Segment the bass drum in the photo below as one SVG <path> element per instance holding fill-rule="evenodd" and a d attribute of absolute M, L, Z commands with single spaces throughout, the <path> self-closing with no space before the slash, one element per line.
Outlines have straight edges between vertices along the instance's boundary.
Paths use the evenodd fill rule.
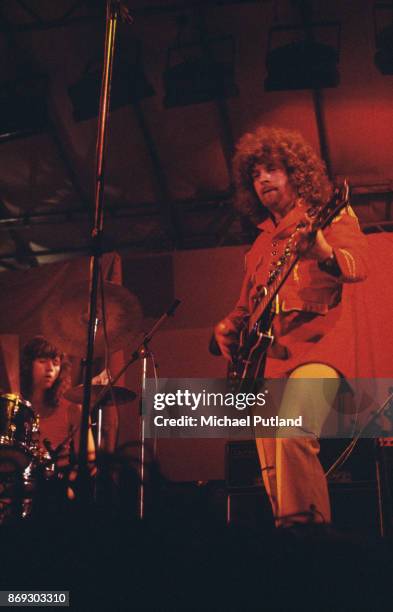
<path fill-rule="evenodd" d="M 17 394 L 8 393 L 0 395 L 0 474 L 8 471 L 23 470 L 27 468 L 31 461 L 31 453 L 32 449 L 35 445 L 35 437 L 38 430 L 37 421 L 30 402 L 24 400 Z"/>

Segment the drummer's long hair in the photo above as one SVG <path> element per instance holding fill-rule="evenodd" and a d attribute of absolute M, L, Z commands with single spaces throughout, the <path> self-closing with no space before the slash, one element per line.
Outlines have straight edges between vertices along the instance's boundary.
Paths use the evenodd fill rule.
<path fill-rule="evenodd" d="M 70 363 L 64 354 L 42 336 L 36 336 L 25 345 L 22 350 L 20 367 L 21 383 L 21 391 L 22 395 L 25 399 L 30 400 L 33 393 L 33 361 L 40 358 L 49 358 L 53 359 L 57 357 L 60 359 L 60 371 L 58 377 L 50 389 L 46 390 L 44 396 L 45 405 L 53 409 L 57 408 L 59 404 L 60 398 L 70 385 Z"/>
<path fill-rule="evenodd" d="M 238 143 L 233 161 L 234 178 L 236 190 L 235 205 L 240 214 L 247 216 L 257 225 L 269 216 L 268 210 L 261 204 L 255 192 L 253 184 L 253 174 L 256 164 L 272 165 L 282 167 L 288 175 L 289 181 L 300 199 L 304 199 L 309 206 L 319 206 L 328 202 L 332 194 L 332 188 L 326 172 L 325 164 L 305 140 L 299 132 L 264 126 L 260 126 L 253 132 L 244 134 Z"/>

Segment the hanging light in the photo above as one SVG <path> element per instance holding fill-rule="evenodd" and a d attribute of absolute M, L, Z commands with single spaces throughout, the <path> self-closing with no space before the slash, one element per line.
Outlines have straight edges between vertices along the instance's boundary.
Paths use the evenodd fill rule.
<path fill-rule="evenodd" d="M 267 74 L 264 85 L 266 91 L 303 89 L 311 89 L 335 87 L 339 84 L 339 74 L 338 70 L 340 35 L 340 22 L 320 22 L 308 24 L 307 28 L 303 26 L 283 25 L 274 27 L 269 30 L 268 49 L 266 60 Z M 315 27 L 324 28 L 337 28 L 337 42 L 335 47 L 315 40 L 312 31 Z M 273 37 L 278 33 L 289 33 L 301 31 L 301 37 L 291 41 L 285 45 L 272 48 Z"/>

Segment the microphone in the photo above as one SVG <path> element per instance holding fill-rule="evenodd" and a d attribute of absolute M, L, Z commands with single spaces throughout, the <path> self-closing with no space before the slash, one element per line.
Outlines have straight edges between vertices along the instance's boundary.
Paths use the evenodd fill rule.
<path fill-rule="evenodd" d="M 169 309 L 166 313 L 167 316 L 174 316 L 175 311 L 181 302 L 181 300 L 177 299 L 175 299 L 173 303 Z"/>

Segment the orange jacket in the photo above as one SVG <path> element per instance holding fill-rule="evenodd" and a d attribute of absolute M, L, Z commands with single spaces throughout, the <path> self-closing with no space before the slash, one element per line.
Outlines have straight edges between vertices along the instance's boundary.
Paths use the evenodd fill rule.
<path fill-rule="evenodd" d="M 287 360 L 291 368 L 302 363 L 302 354 L 333 330 L 340 316 L 340 304 L 342 297 L 342 284 L 363 281 L 367 275 L 367 239 L 361 232 L 357 218 L 351 207 L 347 205 L 323 232 L 328 243 L 332 246 L 341 273 L 338 277 L 320 269 L 317 260 L 303 256 L 295 266 L 279 292 L 279 315 L 274 318 L 273 329 L 275 343 L 269 353 L 270 357 Z M 304 214 L 307 208 L 301 200 L 276 227 L 270 218 L 259 226 L 261 232 L 246 256 L 246 274 L 238 302 L 228 317 L 239 329 L 254 307 L 254 296 L 266 282 L 272 265 L 282 255 L 289 237 Z M 331 350 L 325 354 L 334 352 L 334 345 L 330 342 Z M 312 361 L 314 357 L 310 353 L 307 360 Z M 327 357 L 326 362 L 332 363 L 332 357 Z"/>

